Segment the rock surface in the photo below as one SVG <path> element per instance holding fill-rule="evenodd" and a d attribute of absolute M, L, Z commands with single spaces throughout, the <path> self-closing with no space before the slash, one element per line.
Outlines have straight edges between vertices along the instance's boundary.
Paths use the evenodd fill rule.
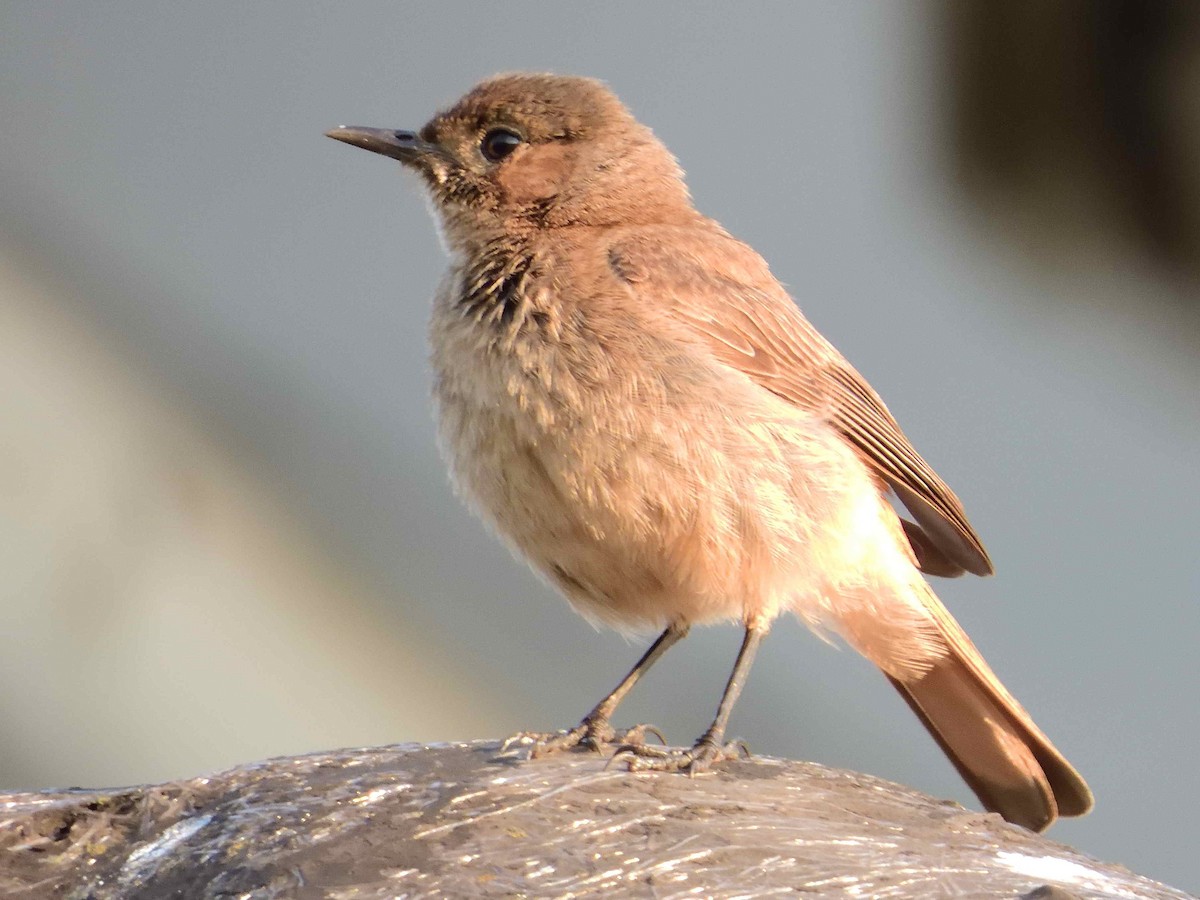
<path fill-rule="evenodd" d="M 0 896 L 15 898 L 225 898 L 560 897 L 758 897 L 788 895 L 894 898 L 1133 898 L 1186 900 L 1187 895 L 1003 822 L 871 777 L 810 764 L 763 758 L 734 762 L 701 777 L 627 772 L 592 753 L 566 753 L 529 762 L 522 747 L 502 754 L 495 742 L 363 749 L 271 760 L 208 777 L 120 790 L 73 790 L 0 796 Z"/>

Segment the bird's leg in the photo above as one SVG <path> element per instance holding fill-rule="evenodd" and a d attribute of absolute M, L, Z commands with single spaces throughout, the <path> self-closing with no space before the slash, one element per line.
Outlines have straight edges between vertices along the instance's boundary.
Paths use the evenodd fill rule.
<path fill-rule="evenodd" d="M 531 743 L 530 757 L 533 758 L 579 746 L 600 751 L 604 745 L 618 742 L 630 746 L 642 746 L 647 732 L 654 734 L 662 741 L 662 734 L 652 725 L 640 724 L 618 734 L 611 726 L 610 719 L 619 704 L 639 680 L 668 649 L 687 635 L 689 628 L 687 624 L 673 624 L 664 630 L 612 692 L 597 704 L 577 726 L 567 731 L 550 734 L 519 733 L 508 738 L 502 745 L 502 751 L 516 743 Z"/>
<path fill-rule="evenodd" d="M 744 639 L 712 724 L 690 749 L 682 750 L 649 747 L 642 744 L 629 744 L 620 748 L 617 755 L 628 760 L 630 770 L 683 771 L 693 775 L 705 771 L 715 763 L 747 754 L 746 746 L 740 741 L 724 742 L 725 732 L 732 709 L 741 692 L 758 648 L 770 628 L 759 623 L 751 623 L 746 626 Z"/>

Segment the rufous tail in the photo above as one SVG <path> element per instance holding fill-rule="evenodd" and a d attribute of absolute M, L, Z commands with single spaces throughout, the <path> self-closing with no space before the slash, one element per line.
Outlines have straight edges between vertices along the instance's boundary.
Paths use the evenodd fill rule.
<path fill-rule="evenodd" d="M 965 633 L 930 591 L 926 604 L 949 651 L 922 676 L 907 682 L 888 676 L 985 807 L 1011 822 L 1039 832 L 1046 829 L 1060 816 L 1080 816 L 1092 809 L 1093 795 L 1083 779 L 1053 745 L 994 674 Z"/>

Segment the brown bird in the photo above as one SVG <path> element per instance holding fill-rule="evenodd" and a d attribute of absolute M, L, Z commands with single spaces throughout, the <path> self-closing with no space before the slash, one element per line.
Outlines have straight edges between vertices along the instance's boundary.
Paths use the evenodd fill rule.
<path fill-rule="evenodd" d="M 328 136 L 398 160 L 420 175 L 432 198 L 452 264 L 434 302 L 431 337 L 443 445 L 457 487 L 496 530 L 588 618 L 627 630 L 652 627 L 663 632 L 619 686 L 570 731 L 537 737 L 534 753 L 622 740 L 632 767 L 696 772 L 738 751 L 725 741 L 726 724 L 761 640 L 778 614 L 790 610 L 817 631 L 834 631 L 880 668 L 907 701 L 986 807 L 1034 831 L 1092 808 L 1090 789 L 997 678 L 921 575 L 991 574 L 992 564 L 956 497 L 913 448 L 877 394 L 803 316 L 759 255 L 694 208 L 676 160 L 602 83 L 582 78 L 517 73 L 488 79 L 416 132 L 351 127 L 335 128 Z M 643 725 L 620 736 L 609 723 L 616 706 L 646 670 L 696 622 L 741 621 L 745 638 L 712 725 L 690 750 L 645 746 Z M 890 488 L 916 520 L 901 519 L 886 499 Z"/>

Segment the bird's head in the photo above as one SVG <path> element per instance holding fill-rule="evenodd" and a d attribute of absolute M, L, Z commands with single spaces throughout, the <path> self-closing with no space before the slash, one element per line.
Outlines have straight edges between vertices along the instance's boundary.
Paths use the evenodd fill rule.
<path fill-rule="evenodd" d="M 476 86 L 453 106 L 433 117 L 419 132 L 343 126 L 326 133 L 333 138 L 396 159 L 420 175 L 430 193 L 452 250 L 466 249 L 492 236 L 545 228 L 676 222 L 695 216 L 678 163 L 647 127 L 639 124 L 609 89 L 596 80 L 540 74 L 513 74 L 494 77 Z"/>

